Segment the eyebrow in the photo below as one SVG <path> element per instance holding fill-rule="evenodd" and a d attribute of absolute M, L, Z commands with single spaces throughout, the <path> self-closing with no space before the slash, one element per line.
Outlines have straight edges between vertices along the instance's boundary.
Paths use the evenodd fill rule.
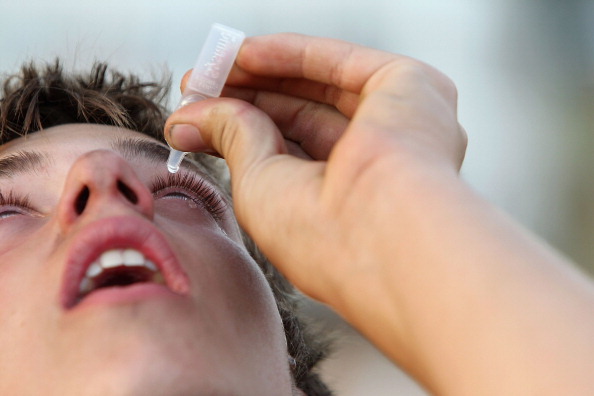
<path fill-rule="evenodd" d="M 118 137 L 115 141 L 111 143 L 111 148 L 129 161 L 140 158 L 143 158 L 155 163 L 162 162 L 165 169 L 170 149 L 158 142 L 145 139 L 130 137 Z M 40 169 L 46 168 L 53 163 L 51 154 L 34 150 L 28 151 L 23 150 L 14 153 L 0 159 L 0 178 L 11 178 L 22 174 L 35 173 Z M 212 176 L 197 163 L 185 157 L 181 165 L 185 169 L 212 180 Z"/>
<path fill-rule="evenodd" d="M 44 168 L 51 164 L 51 158 L 44 153 L 36 151 L 20 151 L 0 159 L 0 178 L 9 178 L 21 173 L 34 173 L 39 169 Z"/>
<path fill-rule="evenodd" d="M 166 162 L 169 154 L 169 149 L 159 143 L 139 138 L 122 137 L 118 137 L 115 141 L 111 143 L 111 147 L 127 160 L 130 161 L 139 158 L 145 158 L 152 162 Z"/>
<path fill-rule="evenodd" d="M 163 163 L 163 167 L 166 168 L 166 164 L 170 153 L 170 149 L 164 145 L 158 142 L 140 138 L 128 137 L 118 137 L 111 145 L 112 149 L 116 151 L 127 160 L 131 161 L 138 158 L 144 158 L 152 162 L 159 163 Z M 198 163 L 187 157 L 181 162 L 181 167 L 189 171 L 196 173 L 212 181 L 212 176 Z"/>

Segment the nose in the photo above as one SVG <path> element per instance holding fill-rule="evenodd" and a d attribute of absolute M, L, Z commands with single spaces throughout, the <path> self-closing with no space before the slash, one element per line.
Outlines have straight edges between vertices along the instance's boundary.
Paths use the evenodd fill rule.
<path fill-rule="evenodd" d="M 96 150 L 84 154 L 75 161 L 67 176 L 63 192 L 58 205 L 58 215 L 60 226 L 64 232 L 85 217 L 103 217 L 126 214 L 132 211 L 152 220 L 154 211 L 152 193 L 143 183 L 126 160 L 116 153 L 108 150 Z"/>

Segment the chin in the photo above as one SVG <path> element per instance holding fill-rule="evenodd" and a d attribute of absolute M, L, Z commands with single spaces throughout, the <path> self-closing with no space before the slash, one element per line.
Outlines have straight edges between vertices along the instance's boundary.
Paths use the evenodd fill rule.
<path fill-rule="evenodd" d="M 31 394 L 65 396 L 153 396 L 161 395 L 166 396 L 231 395 L 246 395 L 240 389 L 233 389 L 228 386 L 225 373 L 200 372 L 198 368 L 201 364 L 197 359 L 191 360 L 187 356 L 179 355 L 174 358 L 169 354 L 157 356 L 153 350 L 135 354 L 129 350 L 124 353 L 115 353 L 111 359 L 105 359 L 102 363 L 98 362 L 80 367 L 70 367 L 58 375 L 52 375 L 49 382 L 41 385 L 37 391 L 26 393 L 15 391 L 8 394 L 14 395 Z"/>
<path fill-rule="evenodd" d="M 199 373 L 199 370 L 193 370 L 189 367 L 181 368 L 177 365 L 170 365 L 166 362 L 160 361 L 126 370 L 118 373 L 111 368 L 106 368 L 104 373 L 100 373 L 85 381 L 77 381 L 66 388 L 56 388 L 54 393 L 42 392 L 34 394 L 54 395 L 99 396 L 247 396 L 278 396 L 305 395 L 300 391 L 295 389 L 290 382 L 281 384 L 273 375 L 264 383 L 244 378 L 241 374 L 235 376 L 231 370 L 214 374 Z"/>
<path fill-rule="evenodd" d="M 16 391 L 1 394 L 19 395 L 23 394 L 67 396 L 189 396 L 247 396 L 251 395 L 264 396 L 303 395 L 293 389 L 289 366 L 281 363 L 281 359 L 260 361 L 251 353 L 242 350 L 222 351 L 218 354 L 216 350 L 200 344 L 198 340 L 189 340 L 182 337 L 166 342 L 157 342 L 147 343 L 147 339 L 141 335 L 134 340 L 109 347 L 96 345 L 92 349 L 84 348 L 76 357 L 72 356 L 62 361 L 64 365 L 52 375 L 43 375 L 47 382 L 35 391 L 27 393 Z M 95 354 L 89 354 L 93 349 Z"/>

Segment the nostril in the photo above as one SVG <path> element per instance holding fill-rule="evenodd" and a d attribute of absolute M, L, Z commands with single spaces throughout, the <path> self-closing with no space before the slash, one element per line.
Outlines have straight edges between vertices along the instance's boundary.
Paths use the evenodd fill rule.
<path fill-rule="evenodd" d="M 118 179 L 117 186 L 119 190 L 126 198 L 129 201 L 133 204 L 137 204 L 138 202 L 138 198 L 136 193 L 123 182 L 119 180 Z"/>
<path fill-rule="evenodd" d="M 75 210 L 77 214 L 77 215 L 81 215 L 83 212 L 85 208 L 88 201 L 90 192 L 89 188 L 86 185 L 81 191 L 77 197 L 75 203 Z"/>

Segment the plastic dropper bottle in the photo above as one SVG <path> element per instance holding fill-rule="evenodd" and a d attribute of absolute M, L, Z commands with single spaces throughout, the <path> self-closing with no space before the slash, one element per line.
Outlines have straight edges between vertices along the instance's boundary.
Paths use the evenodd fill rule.
<path fill-rule="evenodd" d="M 244 32 L 219 24 L 213 24 L 183 92 L 182 97 L 176 108 L 176 110 L 190 103 L 209 98 L 219 97 L 245 37 Z M 178 171 L 183 158 L 188 153 L 171 149 L 167 163 L 168 172 L 174 173 Z"/>

